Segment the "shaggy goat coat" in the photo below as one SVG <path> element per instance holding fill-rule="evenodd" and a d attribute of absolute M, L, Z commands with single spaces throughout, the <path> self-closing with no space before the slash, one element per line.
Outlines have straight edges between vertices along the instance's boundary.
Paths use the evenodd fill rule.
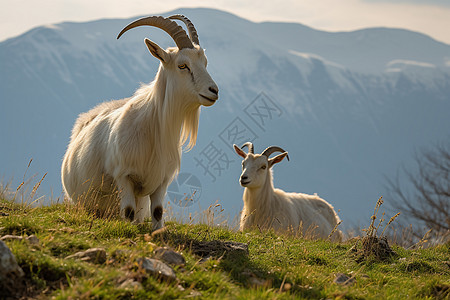
<path fill-rule="evenodd" d="M 161 184 L 169 184 L 179 169 L 181 156 L 181 145 L 190 136 L 190 147 L 195 143 L 198 125 L 199 106 L 183 107 L 183 101 L 171 101 L 168 97 L 166 87 L 167 78 L 161 78 L 161 72 L 158 72 L 157 79 L 149 86 L 144 86 L 131 98 L 102 103 L 86 113 L 80 115 L 73 129 L 70 143 L 63 161 L 63 172 L 62 177 L 66 194 L 75 201 L 86 200 L 87 196 L 95 196 L 98 200 L 95 204 L 105 209 L 110 203 L 110 196 L 115 194 L 119 191 L 113 178 L 128 177 L 133 184 L 136 196 L 143 197 L 153 194 Z"/>
<path fill-rule="evenodd" d="M 244 207 L 241 216 L 240 229 L 241 231 L 254 228 L 266 229 L 273 228 L 276 232 L 283 233 L 294 233 L 301 232 L 304 236 L 326 239 L 340 220 L 330 203 L 315 195 L 311 195 L 300 193 L 288 193 L 273 187 L 272 170 L 268 170 L 266 181 L 262 187 L 256 188 L 245 188 L 243 196 Z M 342 240 L 342 233 L 337 230 L 331 238 L 335 240 Z"/>

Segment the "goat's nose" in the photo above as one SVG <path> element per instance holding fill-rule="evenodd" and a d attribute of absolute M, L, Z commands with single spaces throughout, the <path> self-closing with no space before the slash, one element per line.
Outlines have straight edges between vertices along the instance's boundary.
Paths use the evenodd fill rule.
<path fill-rule="evenodd" d="M 218 95 L 218 88 L 216 87 L 209 87 L 209 91 L 216 95 Z"/>
<path fill-rule="evenodd" d="M 244 175 L 242 177 L 241 175 L 241 180 L 247 180 L 248 178 L 248 176 Z"/>

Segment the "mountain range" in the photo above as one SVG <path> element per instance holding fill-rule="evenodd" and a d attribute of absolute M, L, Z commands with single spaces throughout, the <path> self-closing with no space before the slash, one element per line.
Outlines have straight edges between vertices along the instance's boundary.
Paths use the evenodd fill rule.
<path fill-rule="evenodd" d="M 183 9 L 168 12 L 163 15 L 182 13 L 193 21 L 199 34 L 200 42 L 208 57 L 208 70 L 220 88 L 220 97 L 216 105 L 202 109 L 197 144 L 192 151 L 183 154 L 180 176 L 169 188 L 168 199 L 176 211 L 185 216 L 219 203 L 230 221 L 236 218 L 242 206 L 242 188 L 238 183 L 241 159 L 232 150 L 232 145 L 252 140 L 258 153 L 271 145 L 278 145 L 288 151 L 291 159 L 274 166 L 274 185 L 287 191 L 315 193 L 332 203 L 347 226 L 366 222 L 378 198 L 386 192 L 386 178 L 395 179 L 401 168 L 414 168 L 414 153 L 439 142 L 448 141 L 450 132 L 450 46 L 422 34 L 402 29 L 384 28 L 371 28 L 347 32 L 324 32 L 300 24 L 267 22 L 255 23 L 223 11 L 203 8 Z M 140 85 L 153 80 L 159 63 L 148 51 L 143 41 L 146 36 L 163 47 L 175 46 L 173 40 L 162 30 L 149 27 L 135 28 L 116 41 L 117 32 L 138 17 L 129 19 L 107 19 L 81 23 L 68 22 L 38 27 L 22 35 L 0 42 L 0 176 L 13 187 L 19 186 L 31 157 L 33 161 L 27 174 L 47 175 L 39 190 L 41 194 L 61 198 L 60 166 L 76 116 L 103 101 L 131 96 Z M 403 178 L 398 183 L 407 185 Z"/>

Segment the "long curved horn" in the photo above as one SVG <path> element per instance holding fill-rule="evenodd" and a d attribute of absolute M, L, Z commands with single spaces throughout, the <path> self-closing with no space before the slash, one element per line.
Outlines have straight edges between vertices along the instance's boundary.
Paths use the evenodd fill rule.
<path fill-rule="evenodd" d="M 249 150 L 249 153 L 254 154 L 254 147 L 252 143 L 250 142 L 246 142 L 242 147 L 241 145 L 241 149 L 242 149 L 247 146 Z"/>
<path fill-rule="evenodd" d="M 276 146 L 271 146 L 267 148 L 261 153 L 261 155 L 265 155 L 268 159 L 272 153 L 279 151 L 277 152 L 286 152 L 285 150 L 280 147 Z M 286 158 L 289 160 L 289 156 L 287 154 Z"/>
<path fill-rule="evenodd" d="M 199 42 L 199 40 L 197 32 L 193 24 L 186 16 L 179 14 L 175 15 L 173 15 L 168 18 L 171 19 L 175 19 L 180 20 L 184 22 L 188 29 L 189 35 L 192 42 L 198 45 L 200 45 Z"/>
<path fill-rule="evenodd" d="M 161 29 L 168 33 L 172 38 L 175 42 L 177 46 L 180 50 L 184 48 L 193 48 L 193 44 L 182 27 L 179 26 L 176 22 L 161 16 L 152 16 L 139 19 L 129 24 L 124 28 L 122 30 L 117 37 L 118 39 L 127 31 L 133 28 L 146 25 L 149 26 L 153 26 Z"/>

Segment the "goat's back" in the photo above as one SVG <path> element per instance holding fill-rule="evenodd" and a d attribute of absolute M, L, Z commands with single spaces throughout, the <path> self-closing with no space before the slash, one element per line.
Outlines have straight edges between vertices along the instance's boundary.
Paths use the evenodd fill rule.
<path fill-rule="evenodd" d="M 297 218 L 293 217 L 298 225 L 301 221 L 304 233 L 312 230 L 312 228 L 317 227 L 311 234 L 316 235 L 320 238 L 327 238 L 336 225 L 340 220 L 335 211 L 332 205 L 323 199 L 316 195 L 312 195 L 300 193 L 286 193 L 280 189 L 275 189 L 275 193 L 277 197 L 283 198 L 290 204 L 291 210 L 291 214 L 297 216 Z"/>
<path fill-rule="evenodd" d="M 76 121 L 72 130 L 71 139 L 71 144 L 81 131 L 95 118 L 100 115 L 104 115 L 108 114 L 112 111 L 117 109 L 123 106 L 130 98 L 125 98 L 123 99 L 110 101 L 101 103 L 96 106 L 90 110 L 86 112 L 79 115 Z"/>

